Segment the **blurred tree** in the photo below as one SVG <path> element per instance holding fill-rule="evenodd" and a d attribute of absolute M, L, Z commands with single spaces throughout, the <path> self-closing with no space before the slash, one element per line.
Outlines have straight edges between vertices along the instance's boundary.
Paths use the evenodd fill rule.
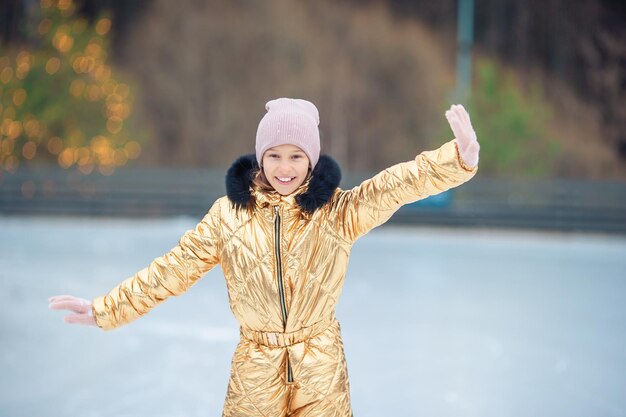
<path fill-rule="evenodd" d="M 469 105 L 469 110 L 481 144 L 481 160 L 480 169 L 484 174 L 501 177 L 514 176 L 521 174 L 536 176 L 550 176 L 555 174 L 559 153 L 559 143 L 548 132 L 548 127 L 553 111 L 543 95 L 542 89 L 538 85 L 527 94 L 523 89 L 520 81 L 512 71 L 508 71 L 493 61 L 484 58 L 477 60 L 474 90 Z"/>
<path fill-rule="evenodd" d="M 132 109 L 132 96 L 129 86 L 113 78 L 111 66 L 107 65 L 108 47 L 107 35 L 111 26 L 111 19 L 103 17 L 89 25 L 86 19 L 75 16 L 75 4 L 70 0 L 42 0 L 39 7 L 34 2 L 29 13 L 29 25 L 22 45 L 3 45 L 0 49 L 0 168 L 14 173 L 20 164 L 56 160 L 64 169 L 76 165 L 81 172 L 87 174 L 97 168 L 101 173 L 111 174 L 117 166 L 125 165 L 129 159 L 137 158 L 141 149 L 136 136 L 129 131 L 128 122 Z"/>

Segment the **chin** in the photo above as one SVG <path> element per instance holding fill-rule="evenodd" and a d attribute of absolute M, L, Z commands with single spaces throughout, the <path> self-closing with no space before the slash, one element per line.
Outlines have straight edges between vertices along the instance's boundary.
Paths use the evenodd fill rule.
<path fill-rule="evenodd" d="M 275 186 L 275 190 L 280 194 L 284 196 L 286 196 L 296 191 L 297 187 L 294 187 L 296 188 L 286 190 L 277 188 Z"/>

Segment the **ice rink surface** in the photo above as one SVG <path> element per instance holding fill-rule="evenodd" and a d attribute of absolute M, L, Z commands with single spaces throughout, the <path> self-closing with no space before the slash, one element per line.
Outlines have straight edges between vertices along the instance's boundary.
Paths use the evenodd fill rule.
<path fill-rule="evenodd" d="M 496 417 L 626 417 L 626 237 L 593 235 L 452 229 L 383 227 L 370 233 L 355 244 L 337 315 L 342 325 L 355 416 Z M 110 332 L 62 323 L 63 313 L 47 310 L 48 296 L 69 293 L 89 299 L 102 294 L 174 246 L 184 231 L 196 225 L 193 218 L 154 220 L 0 217 L 0 417 L 195 417 L 220 416 L 227 385 L 231 357 L 238 339 L 238 326 L 229 309 L 225 284 L 219 268 L 213 270 L 184 296 L 170 299 L 141 320 Z"/>

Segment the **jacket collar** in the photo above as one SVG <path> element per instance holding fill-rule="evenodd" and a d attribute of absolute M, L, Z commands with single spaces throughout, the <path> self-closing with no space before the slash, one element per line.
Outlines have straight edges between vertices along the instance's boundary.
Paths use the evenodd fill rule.
<path fill-rule="evenodd" d="M 276 205 L 282 201 L 299 206 L 302 211 L 310 214 L 327 203 L 339 185 L 341 178 L 341 172 L 337 162 L 327 155 L 322 155 L 315 167 L 310 178 L 301 185 L 298 189 L 288 196 L 282 196 L 276 192 L 263 192 L 254 188 L 252 184 L 252 179 L 259 167 L 254 154 L 239 157 L 231 166 L 227 172 L 226 179 L 226 186 L 227 196 L 237 209 L 248 207 L 250 203 Z"/>

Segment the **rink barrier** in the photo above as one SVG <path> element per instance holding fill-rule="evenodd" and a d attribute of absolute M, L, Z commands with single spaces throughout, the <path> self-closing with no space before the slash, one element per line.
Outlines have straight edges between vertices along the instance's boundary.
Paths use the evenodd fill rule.
<path fill-rule="evenodd" d="M 389 223 L 447 226 L 545 229 L 618 233 L 626 233 L 626 183 L 617 181 L 577 181 L 557 179 L 546 180 L 492 179 L 478 177 L 463 186 L 403 207 L 392 217 Z M 13 174 L 0 173 L 0 215 L 60 215 L 134 217 L 203 216 L 213 201 L 225 193 L 224 171 L 126 168 L 108 176 L 97 173 L 85 175 L 75 171 L 41 167 L 34 169 L 22 169 Z M 347 174 L 342 182 L 342 188 L 349 189 L 368 175 Z"/>

